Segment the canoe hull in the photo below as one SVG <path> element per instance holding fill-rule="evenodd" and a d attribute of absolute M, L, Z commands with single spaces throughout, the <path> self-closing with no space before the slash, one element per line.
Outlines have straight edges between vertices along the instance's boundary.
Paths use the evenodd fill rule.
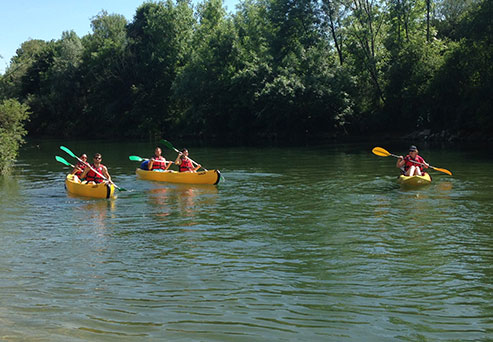
<path fill-rule="evenodd" d="M 422 176 L 408 176 L 400 175 L 398 179 L 399 184 L 404 187 L 410 187 L 410 188 L 423 186 L 431 184 L 431 176 L 427 173 L 426 173 Z"/>
<path fill-rule="evenodd" d="M 192 172 L 186 172 L 168 171 L 164 172 L 143 170 L 138 168 L 136 171 L 137 176 L 141 179 L 155 181 L 176 183 L 195 184 L 218 184 L 220 180 L 220 174 L 219 170 L 212 170 L 190 173 Z"/>
<path fill-rule="evenodd" d="M 75 181 L 74 176 L 69 174 L 66 178 L 65 183 L 66 188 L 69 193 L 74 194 L 79 196 L 95 198 L 109 198 L 114 196 L 115 188 L 113 184 L 107 184 L 103 183 L 97 184 L 84 184 L 79 181 Z"/>

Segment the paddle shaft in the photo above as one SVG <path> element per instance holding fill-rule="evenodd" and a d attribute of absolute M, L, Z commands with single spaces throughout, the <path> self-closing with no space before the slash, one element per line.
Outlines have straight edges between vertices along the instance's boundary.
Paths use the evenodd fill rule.
<path fill-rule="evenodd" d="M 379 147 L 376 147 L 372 149 L 373 153 L 378 156 L 385 157 L 392 156 L 397 158 L 401 158 L 401 156 L 398 156 L 389 152 L 383 148 Z M 449 170 L 432 166 L 428 164 L 424 164 L 413 160 L 410 160 L 410 162 L 420 165 L 422 165 L 433 169 L 437 171 L 445 173 L 449 175 L 453 175 L 452 174 Z"/>
<path fill-rule="evenodd" d="M 114 185 L 117 189 L 121 190 L 122 189 L 118 186 L 112 181 L 108 179 L 103 175 L 95 169 L 88 163 L 81 160 L 80 158 L 76 157 L 78 161 L 84 164 L 90 168 L 91 170 L 104 179 L 104 180 L 109 182 Z"/>
<path fill-rule="evenodd" d="M 186 158 L 191 159 L 189 160 L 197 166 L 201 164 L 199 164 L 193 160 L 189 157 Z M 175 151 L 176 152 L 179 154 L 181 153 L 180 151 L 173 147 L 173 148 Z M 201 166 L 205 171 L 209 171 L 208 170 Z"/>
<path fill-rule="evenodd" d="M 412 160 L 408 160 L 412 163 L 418 164 L 424 166 L 429 167 L 434 169 L 436 167 L 419 162 Z M 390 155 L 399 159 L 400 158 L 402 157 L 400 156 L 398 156 L 394 154 L 390 154 Z"/>
<path fill-rule="evenodd" d="M 164 145 L 171 149 L 173 149 L 176 153 L 180 154 L 181 152 L 177 149 L 168 141 L 164 139 L 162 139 L 161 142 L 165 144 Z M 200 164 L 191 159 L 192 158 L 187 157 L 191 162 L 197 166 L 200 165 Z M 201 166 L 205 171 L 209 171 L 207 169 L 202 166 Z"/>

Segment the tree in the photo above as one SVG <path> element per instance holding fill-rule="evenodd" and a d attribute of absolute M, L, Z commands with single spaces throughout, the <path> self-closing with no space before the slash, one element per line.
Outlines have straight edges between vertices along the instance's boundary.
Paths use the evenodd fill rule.
<path fill-rule="evenodd" d="M 16 100 L 12 99 L 4 100 L 0 103 L 0 175 L 8 173 L 17 155 L 18 149 L 23 142 L 23 138 L 26 133 L 23 124 L 30 114 L 28 106 L 20 103 Z"/>
<path fill-rule="evenodd" d="M 191 51 L 191 39 L 194 26 L 193 10 L 187 1 L 178 1 L 176 5 L 169 0 L 165 2 L 153 3 L 145 3 L 138 8 L 132 23 L 128 25 L 130 61 L 132 87 L 132 95 L 133 107 L 126 122 L 133 122 L 140 132 L 150 136 L 158 136 L 163 132 L 169 132 L 180 118 L 176 108 L 177 104 L 172 99 L 172 86 L 179 71 L 185 65 Z"/>
<path fill-rule="evenodd" d="M 80 133 L 99 136 L 110 135 L 114 136 L 124 135 L 126 128 L 132 126 L 125 119 L 125 114 L 132 109 L 131 96 L 131 71 L 129 63 L 127 28 L 127 20 L 122 15 L 112 14 L 102 11 L 96 16 L 92 18 L 91 25 L 93 32 L 83 38 L 84 50 L 82 56 L 82 63 L 80 71 L 85 92 L 82 96 L 85 104 L 80 114 L 83 119 L 78 124 Z"/>

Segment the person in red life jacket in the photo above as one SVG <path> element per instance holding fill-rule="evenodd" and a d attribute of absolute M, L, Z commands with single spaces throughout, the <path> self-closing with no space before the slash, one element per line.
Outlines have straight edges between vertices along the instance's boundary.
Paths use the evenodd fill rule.
<path fill-rule="evenodd" d="M 425 161 L 422 157 L 418 155 L 419 152 L 416 146 L 412 145 L 409 149 L 409 154 L 404 157 L 400 155 L 397 161 L 396 167 L 402 170 L 406 176 L 413 176 L 417 175 L 420 176 L 425 175 L 424 168 L 428 168 L 429 164 L 425 162 Z"/>
<path fill-rule="evenodd" d="M 106 180 L 102 177 L 103 175 L 107 181 L 111 182 L 111 178 L 108 172 L 106 167 L 101 163 L 102 157 L 100 153 L 95 153 L 93 160 L 93 164 L 89 165 L 92 167 L 86 167 L 80 178 L 83 179 L 88 183 L 101 183 Z M 93 168 L 97 173 L 92 170 Z"/>
<path fill-rule="evenodd" d="M 86 164 L 87 162 L 87 156 L 86 154 L 82 154 L 79 158 L 83 161 L 82 162 L 78 161 L 73 170 L 71 173 L 72 174 L 80 178 L 80 177 L 84 170 L 87 166 Z"/>
<path fill-rule="evenodd" d="M 148 169 L 154 171 L 161 171 L 163 172 L 167 170 L 173 162 L 171 161 L 166 161 L 166 159 L 161 155 L 162 151 L 160 147 L 156 147 L 154 154 L 154 155 L 149 161 L 148 165 Z"/>
<path fill-rule="evenodd" d="M 177 158 L 175 162 L 179 167 L 179 172 L 195 172 L 202 166 L 198 163 L 195 167 L 192 162 L 188 156 L 188 151 L 186 148 L 182 149 Z"/>

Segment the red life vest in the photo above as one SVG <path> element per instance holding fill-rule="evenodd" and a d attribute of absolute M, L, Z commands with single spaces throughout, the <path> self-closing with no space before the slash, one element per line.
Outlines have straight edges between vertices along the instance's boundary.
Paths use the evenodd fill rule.
<path fill-rule="evenodd" d="M 154 157 L 152 160 L 152 170 L 161 169 L 163 170 L 166 169 L 166 160 L 162 156 L 158 158 Z"/>
<path fill-rule="evenodd" d="M 76 166 L 79 170 L 78 169 L 75 173 L 76 176 L 80 176 L 83 172 L 86 167 L 86 164 L 85 164 L 81 162 L 77 162 Z"/>
<path fill-rule="evenodd" d="M 406 155 L 406 156 L 404 159 L 405 162 L 404 169 L 406 172 L 412 165 L 419 167 L 422 172 L 423 170 L 423 165 L 418 164 L 411 162 L 414 161 L 425 164 L 425 162 L 423 158 L 420 156 L 418 154 L 414 160 L 410 155 Z"/>
<path fill-rule="evenodd" d="M 88 182 L 92 181 L 96 183 L 101 183 L 105 180 L 101 176 L 96 173 L 91 169 L 90 169 L 86 175 L 86 176 L 85 180 Z M 93 165 L 95 164 L 91 164 L 91 167 L 97 171 L 101 174 L 103 174 L 103 164 L 100 164 L 99 168 L 97 168 Z"/>
<path fill-rule="evenodd" d="M 181 163 L 179 166 L 179 172 L 183 172 L 192 171 L 193 169 L 193 165 L 190 159 L 188 158 L 183 158 L 181 159 Z"/>

